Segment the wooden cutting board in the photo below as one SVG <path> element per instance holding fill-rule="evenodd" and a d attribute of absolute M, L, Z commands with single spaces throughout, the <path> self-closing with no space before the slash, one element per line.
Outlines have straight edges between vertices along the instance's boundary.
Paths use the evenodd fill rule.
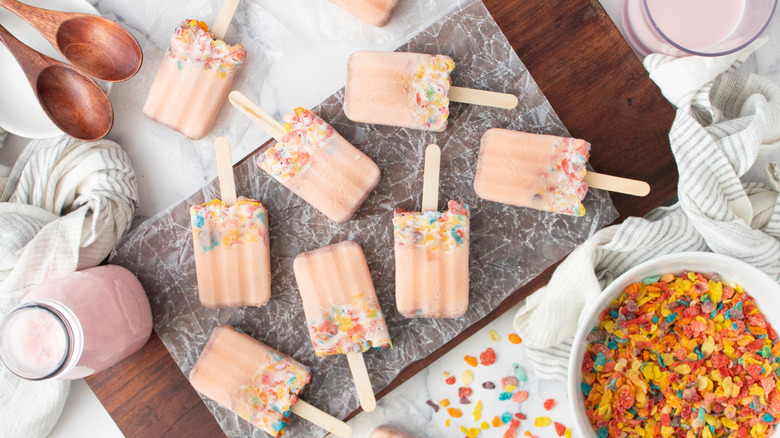
<path fill-rule="evenodd" d="M 649 196 L 642 198 L 611 194 L 621 220 L 629 216 L 642 216 L 676 194 L 677 170 L 669 145 L 667 134 L 674 116 L 674 110 L 661 94 L 597 0 L 483 0 L 491 13 L 571 134 L 589 140 L 592 145 L 590 161 L 599 172 L 647 181 L 652 189 Z M 222 430 L 173 360 L 158 337 L 154 333 L 151 340 L 143 349 L 119 364 L 85 379 L 127 438 L 141 438 L 191 436 L 224 436 Z M 505 312 L 547 282 L 554 266 L 530 283 L 513 293 L 493 312 L 429 356 L 409 366 L 378 397 L 389 392 Z"/>

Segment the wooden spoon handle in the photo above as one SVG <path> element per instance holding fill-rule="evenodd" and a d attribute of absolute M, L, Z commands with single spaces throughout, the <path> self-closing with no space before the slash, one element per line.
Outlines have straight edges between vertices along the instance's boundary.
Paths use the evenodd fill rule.
<path fill-rule="evenodd" d="M 514 109 L 518 104 L 518 100 L 517 96 L 510 94 L 452 86 L 449 91 L 448 97 L 451 101 L 507 109 Z"/>
<path fill-rule="evenodd" d="M 31 48 L 16 38 L 6 29 L 0 24 L 0 40 L 8 49 L 17 61 L 35 90 L 37 78 L 42 70 L 48 66 L 59 62 Z"/>
<path fill-rule="evenodd" d="M 438 199 L 439 179 L 441 152 L 439 146 L 434 143 L 426 147 L 425 155 L 423 189 L 422 202 L 421 211 L 430 210 L 434 211 L 438 210 Z"/>
<path fill-rule="evenodd" d="M 650 187 L 647 182 L 625 178 L 602 174 L 595 172 L 587 171 L 583 181 L 590 187 L 641 197 L 646 196 L 650 191 Z"/>
<path fill-rule="evenodd" d="M 237 91 L 232 91 L 229 95 L 229 102 L 236 108 L 243 113 L 264 130 L 275 139 L 280 142 L 285 133 L 283 126 L 257 106 L 251 100 L 241 93 Z"/>
<path fill-rule="evenodd" d="M 292 412 L 301 417 L 319 426 L 333 434 L 341 438 L 350 438 L 352 434 L 352 430 L 350 426 L 342 421 L 322 411 L 303 400 L 299 399 L 292 407 Z"/>
<path fill-rule="evenodd" d="M 349 352 L 346 354 L 351 373 L 356 386 L 361 407 L 367 412 L 373 412 L 376 408 L 376 400 L 362 353 L 356 352 Z"/>
<path fill-rule="evenodd" d="M 16 0 L 0 0 L 0 6 L 4 7 L 28 23 L 40 33 L 56 48 L 57 46 L 56 33 L 60 23 L 74 16 L 83 14 L 50 10 L 31 6 Z"/>

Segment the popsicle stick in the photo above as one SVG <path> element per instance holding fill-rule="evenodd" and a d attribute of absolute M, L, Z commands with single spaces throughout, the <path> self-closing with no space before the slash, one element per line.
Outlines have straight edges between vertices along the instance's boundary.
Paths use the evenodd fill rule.
<path fill-rule="evenodd" d="M 218 173 L 222 201 L 229 206 L 235 205 L 237 199 L 233 171 L 231 154 L 229 141 L 224 137 L 218 137 L 215 141 L 215 145 Z"/>
<path fill-rule="evenodd" d="M 212 27 L 212 33 L 216 38 L 221 40 L 223 39 L 232 20 L 240 0 L 224 0 L 224 1 Z"/>
<path fill-rule="evenodd" d="M 275 139 L 281 142 L 284 135 L 284 130 L 283 126 L 257 106 L 251 100 L 241 93 L 237 91 L 232 91 L 229 95 L 228 99 L 233 106 L 243 113 Z"/>
<path fill-rule="evenodd" d="M 371 412 L 375 410 L 376 406 L 376 401 L 371 384 L 368 373 L 362 353 L 350 352 L 346 354 L 351 372 L 357 389 L 358 395 L 362 409 L 367 412 Z"/>
<path fill-rule="evenodd" d="M 595 172 L 587 171 L 583 180 L 589 187 L 641 197 L 648 195 L 650 191 L 650 187 L 647 182 L 619 177 L 602 174 Z"/>
<path fill-rule="evenodd" d="M 425 154 L 424 173 L 422 203 L 422 211 L 429 210 L 438 210 L 438 198 L 439 180 L 441 152 L 439 146 L 435 144 L 430 144 L 426 149 Z"/>
<path fill-rule="evenodd" d="M 452 86 L 449 91 L 448 97 L 451 101 L 470 104 L 494 107 L 506 109 L 514 109 L 519 103 L 517 96 L 510 94 Z"/>
<path fill-rule="evenodd" d="M 352 435 L 352 430 L 350 426 L 342 421 L 324 412 L 304 401 L 299 399 L 292 407 L 292 412 L 297 415 L 341 438 L 350 438 Z"/>

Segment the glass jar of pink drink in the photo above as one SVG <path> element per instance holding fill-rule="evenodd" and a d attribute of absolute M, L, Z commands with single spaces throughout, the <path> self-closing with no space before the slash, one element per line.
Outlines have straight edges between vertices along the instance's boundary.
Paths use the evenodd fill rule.
<path fill-rule="evenodd" d="M 104 265 L 70 274 L 51 280 L 32 289 L 17 306 L 10 311 L 0 323 L 0 359 L 11 372 L 25 379 L 38 380 L 54 378 L 66 380 L 82 378 L 111 366 L 138 350 L 146 343 L 152 331 L 152 316 L 147 296 L 138 280 L 127 269 L 114 265 Z"/>

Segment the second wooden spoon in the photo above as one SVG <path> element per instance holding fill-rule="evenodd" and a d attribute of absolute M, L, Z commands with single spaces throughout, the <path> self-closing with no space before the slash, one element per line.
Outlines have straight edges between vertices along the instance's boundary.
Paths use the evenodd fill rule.
<path fill-rule="evenodd" d="M 54 11 L 35 7 L 13 0 L 0 0 L 0 5 L 23 19 L 40 33 L 63 55 L 66 60 L 88 75 L 105 81 L 116 82 L 127 80 L 137 73 L 142 64 L 143 54 L 139 44 L 129 31 L 118 24 L 101 16 L 79 13 Z"/>
<path fill-rule="evenodd" d="M 27 46 L 16 38 L 0 24 L 0 41 L 5 45 L 21 66 L 39 101 L 43 110 L 56 126 L 72 137 L 84 140 L 95 140 L 107 135 L 113 124 L 113 111 L 110 101 L 98 84 L 83 73 L 68 65 L 42 54 Z"/>

